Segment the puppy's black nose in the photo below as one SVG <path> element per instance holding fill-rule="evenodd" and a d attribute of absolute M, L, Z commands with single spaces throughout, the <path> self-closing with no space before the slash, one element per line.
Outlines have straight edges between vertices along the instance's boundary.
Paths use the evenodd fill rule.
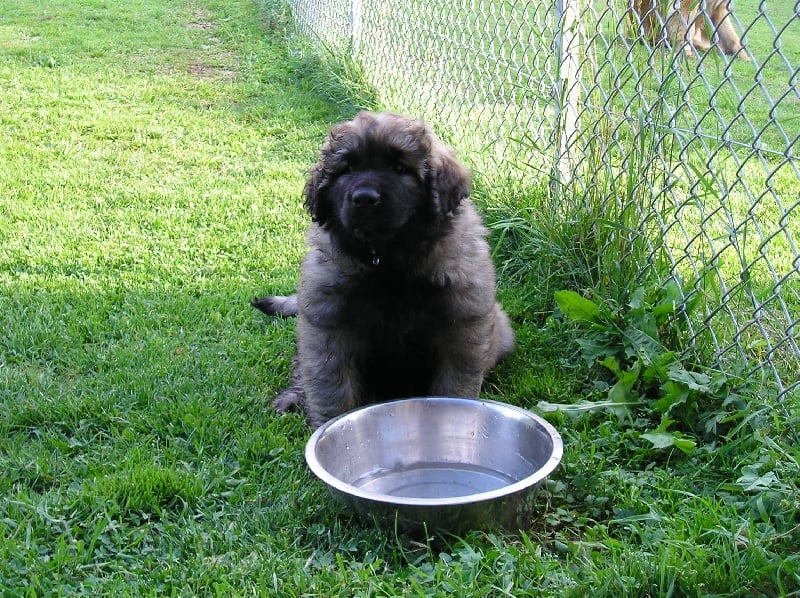
<path fill-rule="evenodd" d="M 351 201 L 354 207 L 360 208 L 361 207 L 375 207 L 379 205 L 381 198 L 380 194 L 377 190 L 367 187 L 361 187 L 354 190 L 351 196 Z"/>

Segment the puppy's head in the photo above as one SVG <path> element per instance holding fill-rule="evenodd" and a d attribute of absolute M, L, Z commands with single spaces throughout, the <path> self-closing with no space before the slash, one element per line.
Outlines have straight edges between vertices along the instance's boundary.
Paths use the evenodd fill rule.
<path fill-rule="evenodd" d="M 332 128 L 320 152 L 320 161 L 311 169 L 305 189 L 305 204 L 315 222 L 339 234 L 367 245 L 379 244 L 388 241 L 402 232 L 421 227 L 435 227 L 441 224 L 470 192 L 469 172 L 458 162 L 453 151 L 439 140 L 425 123 L 395 114 L 362 112 L 353 119 Z"/>

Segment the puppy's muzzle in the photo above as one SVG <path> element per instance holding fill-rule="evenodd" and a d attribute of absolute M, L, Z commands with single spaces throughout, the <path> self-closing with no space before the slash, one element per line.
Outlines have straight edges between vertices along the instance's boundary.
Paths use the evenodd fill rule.
<path fill-rule="evenodd" d="M 358 209 L 367 209 L 379 207 L 381 202 L 381 196 L 378 190 L 371 187 L 359 187 L 354 189 L 351 195 L 350 200 L 352 207 Z"/>

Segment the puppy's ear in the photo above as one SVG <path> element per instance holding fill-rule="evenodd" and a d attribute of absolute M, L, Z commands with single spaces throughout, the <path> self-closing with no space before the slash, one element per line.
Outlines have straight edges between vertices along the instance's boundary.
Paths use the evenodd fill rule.
<path fill-rule="evenodd" d="M 471 191 L 471 177 L 469 172 L 457 159 L 453 150 L 437 140 L 433 145 L 428 161 L 429 165 L 429 173 L 433 206 L 437 216 L 444 216 L 455 210 L 462 200 L 467 198 Z"/>
<path fill-rule="evenodd" d="M 331 207 L 327 198 L 327 187 L 329 183 L 329 177 L 325 170 L 323 163 L 321 161 L 310 170 L 304 190 L 304 194 L 305 200 L 304 205 L 312 217 L 312 220 L 322 226 L 327 222 L 331 215 Z"/>
<path fill-rule="evenodd" d="M 304 191 L 305 205 L 312 217 L 313 221 L 323 227 L 334 215 L 334 207 L 327 191 L 337 175 L 342 171 L 349 143 L 352 141 L 352 122 L 345 122 L 334 126 L 329 131 L 327 137 L 320 150 L 318 163 L 310 170 Z"/>

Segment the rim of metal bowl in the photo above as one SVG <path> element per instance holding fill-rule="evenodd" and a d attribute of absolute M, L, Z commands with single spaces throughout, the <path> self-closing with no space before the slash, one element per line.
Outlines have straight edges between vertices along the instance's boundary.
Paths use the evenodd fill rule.
<path fill-rule="evenodd" d="M 553 472 L 563 457 L 563 442 L 559 433 L 551 424 L 535 413 L 516 406 L 492 400 L 451 397 L 414 397 L 371 404 L 342 414 L 326 422 L 315 431 L 306 443 L 305 458 L 309 467 L 316 476 L 327 485 L 345 494 L 362 499 L 399 506 L 437 507 L 462 505 L 487 501 L 510 496 L 538 484 Z M 362 490 L 336 477 L 321 465 L 315 454 L 315 448 L 320 437 L 332 426 L 356 413 L 383 408 L 393 403 L 430 400 L 472 403 L 477 403 L 497 409 L 513 412 L 533 421 L 547 431 L 553 442 L 553 450 L 547 461 L 532 474 L 516 482 L 491 491 L 459 496 L 439 498 L 423 498 L 398 496 Z"/>

